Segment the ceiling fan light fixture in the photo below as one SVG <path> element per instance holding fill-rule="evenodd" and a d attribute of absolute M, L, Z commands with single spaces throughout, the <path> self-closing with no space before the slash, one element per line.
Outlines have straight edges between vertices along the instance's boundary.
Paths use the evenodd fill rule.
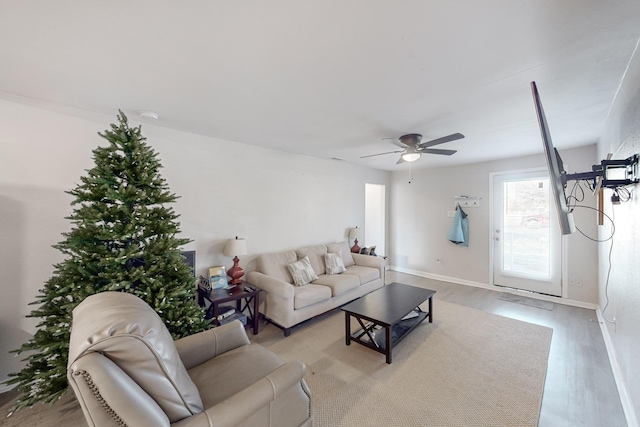
<path fill-rule="evenodd" d="M 418 134 L 408 134 L 401 136 L 397 141 L 393 138 L 382 138 L 390 141 L 395 145 L 403 149 L 399 151 L 393 151 L 362 156 L 359 158 L 366 158 L 390 154 L 401 153 L 400 158 L 396 164 L 407 162 L 413 162 L 419 159 L 422 154 L 433 154 L 449 156 L 456 153 L 456 150 L 435 149 L 430 147 L 464 138 L 464 135 L 460 133 L 455 133 L 450 135 L 427 141 L 422 141 L 422 135 Z"/>
<path fill-rule="evenodd" d="M 421 156 L 421 154 L 416 152 L 408 152 L 401 155 L 402 159 L 407 162 L 412 162 L 418 160 Z"/>
<path fill-rule="evenodd" d="M 153 120 L 157 121 L 159 119 L 159 115 L 157 113 L 150 111 L 142 111 L 139 113 L 142 118 L 146 119 Z"/>

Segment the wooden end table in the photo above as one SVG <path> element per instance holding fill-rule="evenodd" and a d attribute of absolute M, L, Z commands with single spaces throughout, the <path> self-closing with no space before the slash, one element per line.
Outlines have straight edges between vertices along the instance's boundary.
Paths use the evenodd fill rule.
<path fill-rule="evenodd" d="M 259 293 L 263 290 L 256 288 L 249 289 L 243 284 L 235 286 L 229 289 L 213 289 L 209 295 L 199 287 L 198 290 L 198 304 L 205 307 L 205 300 L 210 301 L 210 306 L 207 311 L 211 313 L 213 321 L 217 324 L 217 318 L 219 314 L 219 306 L 224 303 L 236 301 L 236 309 L 239 313 L 247 310 L 248 314 L 247 319 L 247 326 L 251 326 L 253 331 L 253 336 L 258 334 L 258 326 L 259 314 L 258 310 L 259 300 Z"/>

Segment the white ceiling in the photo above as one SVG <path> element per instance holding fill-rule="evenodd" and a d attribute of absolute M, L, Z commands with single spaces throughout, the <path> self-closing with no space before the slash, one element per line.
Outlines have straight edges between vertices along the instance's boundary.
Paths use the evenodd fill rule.
<path fill-rule="evenodd" d="M 428 140 L 461 131 L 467 138 L 435 147 L 459 150 L 453 157 L 426 155 L 413 164 L 413 168 L 451 165 L 537 153 L 542 149 L 528 82 L 536 80 L 556 147 L 565 148 L 595 143 L 640 35 L 640 0 L 403 0 L 245 1 L 91 0 L 0 0 L 0 98 L 19 96 L 114 116 L 119 108 L 131 115 L 147 109 L 160 114 L 159 125 L 223 139 L 323 158 L 338 157 L 355 164 L 393 171 L 409 166 L 396 164 L 397 154 L 359 160 L 361 156 L 397 149 L 383 138 L 418 132 Z"/>

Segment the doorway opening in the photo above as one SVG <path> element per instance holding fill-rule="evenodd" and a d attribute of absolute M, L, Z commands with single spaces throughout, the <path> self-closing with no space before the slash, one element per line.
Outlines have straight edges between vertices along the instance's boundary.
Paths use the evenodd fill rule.
<path fill-rule="evenodd" d="M 375 253 L 378 255 L 386 255 L 385 229 L 386 213 L 385 190 L 385 185 L 371 184 L 365 182 L 365 221 L 364 225 L 365 231 L 364 241 L 367 247 L 376 246 Z"/>

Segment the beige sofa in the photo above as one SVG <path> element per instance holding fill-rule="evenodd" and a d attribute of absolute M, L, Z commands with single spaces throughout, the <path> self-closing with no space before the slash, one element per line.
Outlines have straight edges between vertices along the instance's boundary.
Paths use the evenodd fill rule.
<path fill-rule="evenodd" d="M 261 298 L 260 312 L 271 322 L 283 329 L 285 336 L 289 335 L 292 327 L 306 320 L 331 310 L 347 303 L 383 286 L 385 282 L 385 260 L 378 257 L 351 253 L 347 241 L 325 245 L 316 245 L 294 250 L 260 255 L 257 259 L 256 270 L 248 272 L 246 278 L 247 282 L 265 291 Z M 293 278 L 287 266 L 305 257 L 307 256 L 314 271 L 318 278 L 303 286 L 295 286 Z M 340 253 L 346 271 L 339 274 L 326 274 L 325 253 Z"/>

